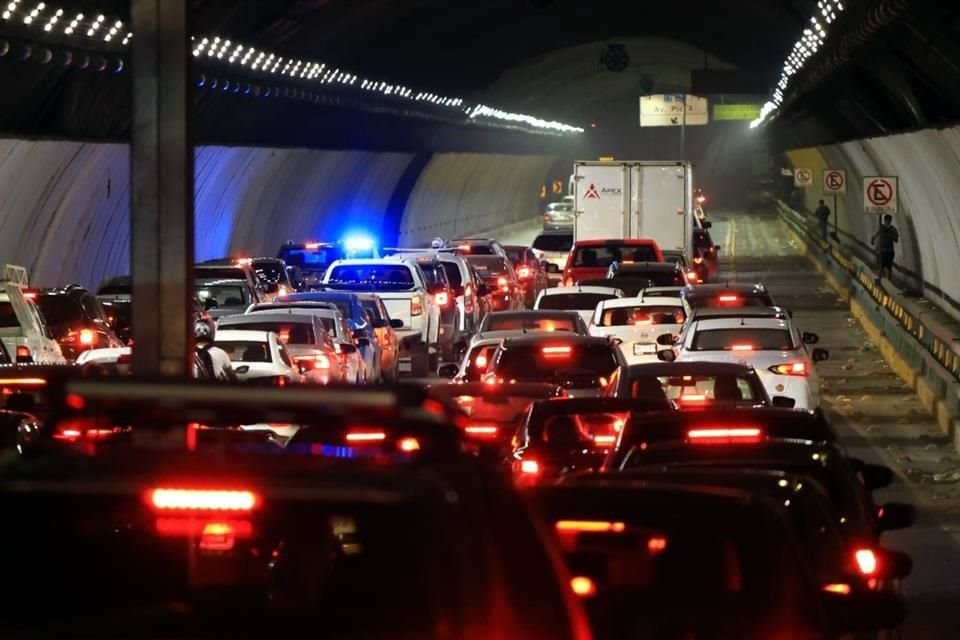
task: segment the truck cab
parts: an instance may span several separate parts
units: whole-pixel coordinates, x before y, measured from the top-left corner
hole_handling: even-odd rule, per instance
[[[37,363],[48,364],[63,364],[67,363],[58,344],[51,336],[37,305],[24,294],[28,281],[26,269],[12,265],[6,265],[0,287],[0,338],[8,354],[19,364]]]

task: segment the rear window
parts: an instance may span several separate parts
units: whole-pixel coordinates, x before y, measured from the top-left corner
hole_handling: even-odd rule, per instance
[[[341,251],[338,247],[324,247],[316,249],[296,248],[286,248],[281,251],[280,257],[287,265],[309,270],[317,270],[324,269],[330,264],[335,261],[344,257]]]
[[[610,294],[590,293],[571,293],[567,294],[560,294],[546,295],[541,298],[537,306],[539,309],[558,310],[594,310],[599,303],[608,300],[615,299],[618,297]]]
[[[200,299],[202,303],[212,299],[216,302],[217,307],[236,307],[243,306],[247,304],[246,294],[243,287],[234,285],[197,285],[196,290],[197,295]]]
[[[573,244],[573,239],[572,235],[562,234],[545,234],[537,237],[532,244],[532,248],[540,251],[549,252],[569,252]]]
[[[423,274],[427,285],[447,285],[445,271],[439,263],[432,263],[426,264],[422,263],[418,263],[418,266]]]
[[[524,261],[525,256],[525,248],[517,248],[505,247],[505,251],[508,257],[511,261],[515,263]]]
[[[388,291],[406,291],[415,288],[415,280],[408,266],[402,265],[341,265],[336,267],[331,271],[328,282],[332,284],[347,284],[368,285],[372,288]]]
[[[467,258],[482,278],[486,279],[492,276],[497,276],[508,272],[508,267],[505,259],[500,256],[495,258],[487,258],[473,259]]]
[[[617,366],[617,361],[610,346],[605,344],[575,345],[544,344],[516,346],[503,350],[495,367],[497,377],[506,380],[531,381],[554,381],[560,377],[580,374],[609,377]]]
[[[697,332],[693,339],[692,350],[699,351],[732,351],[793,350],[794,346],[790,332],[784,329],[765,329],[740,328],[734,329],[703,330]]]
[[[129,301],[100,301],[103,308],[110,326],[122,337],[129,337],[129,333],[132,326],[132,303]]]
[[[199,266],[194,268],[194,275],[195,279],[229,279],[248,280],[248,272],[243,269],[235,267],[205,267]]]
[[[226,352],[232,362],[259,363],[267,363],[272,362],[269,350],[269,345],[265,342],[241,341],[222,341],[216,340],[215,345]]]
[[[466,255],[498,255],[490,245],[484,244],[465,242],[459,242],[455,240],[450,245],[457,248],[457,252]]]
[[[361,304],[363,308],[370,316],[374,320],[380,320],[384,319],[381,315],[379,306],[377,305],[376,301],[372,300],[362,300]]]
[[[317,344],[312,324],[287,322],[260,322],[252,321],[240,323],[224,325],[223,329],[237,329],[270,332],[274,332],[284,344]]]
[[[574,253],[572,267],[608,267],[614,262],[621,262],[625,260],[636,262],[658,262],[658,257],[652,246],[646,245],[639,246],[608,244],[608,245],[579,247]]]
[[[773,304],[772,300],[765,294],[717,293],[716,295],[704,296],[696,295],[689,297],[688,301],[692,308],[730,308],[753,307],[767,307]]]
[[[642,326],[668,324],[683,324],[686,318],[683,308],[674,306],[634,306],[632,307],[622,307],[606,309],[601,318],[600,326],[606,327],[617,326]]]
[[[447,279],[451,287],[457,290],[463,287],[462,279],[459,267],[457,264],[450,262],[441,262],[442,267],[446,274]]]
[[[760,390],[755,388],[749,379],[734,375],[685,375],[681,376],[634,376],[628,382],[629,398],[658,400],[664,397],[676,402],[684,409],[717,402],[745,402],[753,404],[763,399]]]
[[[615,278],[622,278],[632,280],[642,279],[647,280],[654,286],[675,286],[684,285],[685,281],[682,274],[675,271],[653,270],[648,271],[638,270],[627,270],[618,272]]]
[[[0,328],[19,328],[20,326],[19,321],[16,316],[15,312],[11,303],[6,301],[4,302],[0,302]]]
[[[84,320],[81,308],[78,303],[66,296],[54,294],[38,295],[37,303],[44,318],[48,325],[56,325],[80,323]]]
[[[506,315],[499,317],[495,314],[491,314],[485,324],[483,331],[517,331],[521,330],[534,331],[553,331],[576,332],[576,326],[573,318],[562,316],[545,317],[517,316]]]

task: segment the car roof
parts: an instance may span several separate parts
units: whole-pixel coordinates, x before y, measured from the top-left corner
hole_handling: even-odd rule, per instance
[[[304,305],[301,303],[284,307],[248,310],[247,315],[273,314],[287,316],[299,315],[308,316],[333,317],[342,317],[338,309],[331,307],[320,306],[322,304],[312,305]]]
[[[481,255],[466,255],[462,257],[468,262],[495,262],[493,261],[508,263],[508,259],[498,254],[493,255],[489,254],[483,254]]]
[[[430,394],[447,398],[459,396],[477,396],[481,397],[494,396],[508,396],[548,398],[555,396],[562,388],[559,384],[540,382],[523,382],[508,384],[501,384],[493,385],[481,382],[466,382],[455,384],[441,384],[433,385],[430,389]]]
[[[648,470],[643,468],[622,470],[615,473],[600,473],[584,479],[592,483],[602,484],[606,481],[631,482],[650,480],[657,482],[677,482],[716,486],[727,486],[769,496],[785,494],[793,495],[813,487],[822,494],[824,490],[815,479],[799,473],[775,469],[715,467],[707,465],[700,467],[692,465],[675,467],[669,466]]]
[[[663,297],[635,298],[626,297],[614,299],[606,300],[600,303],[604,309],[621,308],[627,307],[664,306],[670,306],[682,308],[682,302],[679,298],[667,297]]]
[[[499,319],[503,318],[508,319],[526,319],[568,317],[572,319],[581,317],[577,311],[572,310],[531,309],[533,310],[503,311],[489,312],[488,317]]]
[[[482,343],[494,342],[498,343],[507,338],[530,336],[552,336],[557,337],[582,335],[571,332],[545,331],[514,329],[508,330],[493,330],[475,334],[469,343],[473,346]]]
[[[330,266],[352,266],[375,265],[399,265],[410,267],[414,266],[414,262],[408,259],[387,256],[380,258],[365,258],[339,259],[333,262]]]
[[[633,273],[654,272],[674,272],[679,271],[678,264],[671,262],[653,262],[647,261],[645,262],[623,262],[617,263],[618,274],[623,274],[628,275]]]
[[[205,285],[209,286],[212,285],[225,286],[229,285],[234,286],[241,286],[245,287],[249,284],[246,279],[232,278],[195,278],[195,285]]]
[[[779,317],[759,318],[734,317],[732,318],[724,318],[697,320],[691,324],[699,331],[725,329],[790,329],[791,323],[787,320]]]
[[[756,370],[751,366],[738,363],[726,362],[686,361],[676,361],[674,362],[655,362],[629,365],[624,372],[624,377],[647,376],[702,375],[710,376],[721,375],[733,375],[743,377],[754,375]]]
[[[763,307],[750,306],[748,307],[726,308],[699,308],[692,311],[691,320],[702,321],[710,319],[737,318],[775,318],[779,317],[788,318],[789,314],[787,310],[779,306]]]
[[[511,245],[500,245],[506,250],[515,250],[524,251],[529,248],[525,245],[509,244]]]
[[[298,292],[287,294],[278,298],[279,304],[292,303],[292,302],[305,303],[314,302],[320,304],[329,301],[325,299],[342,299],[346,300],[359,299],[360,295],[365,295],[352,292],[328,290],[322,291]]]
[[[564,295],[581,293],[588,294],[592,293],[607,294],[611,294],[623,296],[624,292],[618,288],[612,287],[588,286],[571,286],[569,287],[553,287],[543,290],[542,295],[546,297],[554,295]]]
[[[313,324],[313,315],[307,314],[282,313],[262,311],[255,311],[251,313],[223,316],[218,319],[218,327],[231,324],[241,324],[259,322],[268,322],[272,321],[298,324]]]
[[[503,339],[503,345],[505,348],[526,346],[536,346],[551,341],[564,345],[578,346],[581,345],[600,345],[613,346],[607,337],[602,337],[586,336],[569,332],[541,332],[539,333],[529,333],[521,336],[513,337],[507,337]]]
[[[612,238],[608,239],[602,239],[582,240],[576,241],[574,248],[601,246],[649,246],[656,245],[655,240],[648,238],[633,238],[619,239]]]
[[[639,292],[639,297],[644,297],[647,295],[670,294],[677,294],[684,290],[686,287],[678,286],[651,286],[653,287],[648,287]],[[672,295],[668,297],[679,297]],[[644,293],[649,292],[651,293]]]
[[[262,342],[268,342],[272,332],[249,330],[226,330],[220,331],[218,330],[215,337],[215,341],[224,340]]]
[[[704,297],[726,292],[744,294],[767,294],[768,292],[765,286],[760,283],[744,283],[733,282],[724,284],[716,283],[702,284],[694,286],[688,286],[684,291],[685,296],[691,296]]]
[[[796,438],[772,438],[756,443],[728,443],[721,445],[691,445],[680,440],[649,441],[637,454],[651,457],[650,464],[655,466],[667,464],[691,464],[695,466],[706,461],[711,465],[724,466],[748,466],[752,464],[769,465],[777,469],[779,464],[789,468],[803,467],[822,468],[829,466],[834,456],[842,457],[842,452],[834,445],[823,441],[807,440]]]

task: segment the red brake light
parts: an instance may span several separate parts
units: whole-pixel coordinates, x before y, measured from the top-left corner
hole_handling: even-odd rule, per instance
[[[830,583],[822,586],[822,590],[825,592],[833,593],[841,595],[849,595],[852,590],[850,585],[845,583]]]
[[[770,367],[769,370],[774,373],[782,375],[807,376],[808,374],[807,366],[805,362],[796,362],[792,363],[787,363]]]
[[[527,267],[522,267],[517,270],[517,276],[520,278],[529,278],[531,275],[531,270]]]
[[[592,439],[596,445],[606,446],[614,444],[616,441],[616,435],[597,435]]]
[[[702,403],[707,401],[706,395],[700,394],[686,394],[680,396],[678,400],[684,403]]]
[[[402,451],[408,453],[420,450],[420,445],[419,441],[415,438],[411,437],[407,437],[399,440],[398,444],[398,448]]]
[[[737,302],[739,299],[739,297],[735,295],[722,295],[718,297],[720,302]]]
[[[498,433],[498,427],[494,425],[470,425],[465,427],[465,433],[476,438],[495,438]]]
[[[694,261],[696,264],[700,264],[703,263],[704,260],[702,256],[696,256],[695,258],[694,256]]]
[[[306,249],[311,250],[315,250],[320,248],[320,243],[307,243],[305,246]]]
[[[446,306],[449,304],[450,300],[449,294],[446,292],[440,292],[434,295],[436,303],[440,306]]]
[[[0,379],[0,386],[42,386],[46,385],[46,380],[42,378],[36,378],[26,377],[24,378],[4,378]]]
[[[651,555],[655,555],[661,553],[667,549],[667,538],[660,536],[655,536],[648,539],[647,544],[648,551]]]
[[[481,353],[481,354],[477,356],[474,362],[477,368],[486,368],[488,364],[488,358],[486,354]]]
[[[31,352],[28,346],[21,345],[16,347],[16,358],[27,358],[31,357]]]
[[[878,568],[878,560],[874,551],[868,548],[855,550],[854,557],[857,567],[862,575],[866,576],[870,576],[876,573]]]
[[[473,295],[473,290],[472,285],[468,283],[464,288],[464,294],[467,298],[468,297]]]
[[[760,441],[761,437],[761,430],[757,428],[744,428],[708,428],[692,429],[687,432],[687,438],[692,442],[700,444],[722,444],[755,443]]]
[[[578,596],[585,598],[596,596],[597,588],[593,580],[585,576],[576,576],[571,579],[570,583],[572,591]]]
[[[497,280],[497,286],[502,290],[506,292],[510,290],[510,283],[506,277],[500,276]]]
[[[348,432],[346,435],[346,441],[353,443],[380,442],[386,440],[386,433],[382,431],[357,431],[355,432]]]
[[[521,460],[520,470],[522,474],[529,475],[537,475],[540,471],[539,463],[534,460]]]
[[[218,511],[250,511],[259,505],[260,499],[258,495],[248,490],[219,490],[197,489],[163,488],[156,488],[150,491],[150,502],[154,508],[161,510]]]
[[[234,548],[235,543],[236,533],[232,524],[225,522],[212,522],[205,524],[202,530],[199,543],[199,549],[206,551],[228,551]]]
[[[570,355],[572,352],[572,348],[569,346],[551,346],[542,348],[542,353],[547,356],[559,356]]]
[[[28,300],[36,300],[38,295],[36,292],[23,292],[23,297]]]
[[[468,244],[463,244],[458,246],[458,250],[460,251],[469,252],[471,251],[471,246]]]
[[[92,330],[88,329],[82,329],[79,333],[79,340],[80,344],[87,346],[93,345],[95,340],[96,334]]]
[[[754,349],[753,345],[745,344],[735,344],[730,347],[730,350],[735,351],[753,351]]]
[[[280,286],[278,289],[278,296],[281,297],[288,295],[289,291],[286,286]]]
[[[555,529],[560,533],[621,533],[625,531],[626,527],[624,522],[601,521],[581,520],[561,520],[556,522]]]

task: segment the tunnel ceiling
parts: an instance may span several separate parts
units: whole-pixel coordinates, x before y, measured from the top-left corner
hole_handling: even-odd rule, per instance
[[[282,55],[317,60],[364,76],[583,126],[604,118],[619,126],[635,121],[636,96],[644,92],[685,90],[688,71],[700,69],[735,69],[767,79],[769,89],[777,82],[786,56],[817,10],[817,0],[689,0],[679,3],[608,0],[487,0],[469,3],[435,0],[192,0],[193,34],[220,37]],[[828,142],[952,122],[960,112],[960,64],[957,46],[959,3],[930,0],[852,0],[822,50],[797,77],[771,130],[785,146]],[[17,63],[0,62],[3,82],[15,84],[26,99],[0,106],[0,131],[122,140],[129,131],[129,73],[114,79],[12,69]],[[209,83],[198,93],[199,137],[217,142],[262,144],[265,140],[237,139],[238,132],[255,130],[279,144],[288,144],[304,132],[271,132],[269,127],[311,127],[309,109],[301,106],[239,109],[229,100],[209,95]],[[336,146],[352,146],[351,136],[333,134],[355,127],[358,104],[307,94],[307,101],[321,105],[338,125],[312,131],[315,145],[334,137]],[[54,0],[68,12],[102,13],[129,21],[129,0]],[[624,43],[630,55],[630,66],[621,74],[602,69],[599,60],[604,45]],[[438,127],[422,125],[396,148],[408,148]],[[384,121],[379,129],[398,131],[395,122]],[[747,97],[753,103],[766,97],[758,94]],[[290,89],[280,87],[282,97],[289,97]]]

